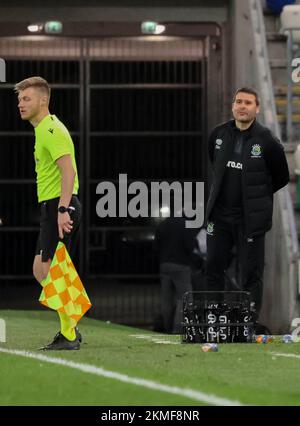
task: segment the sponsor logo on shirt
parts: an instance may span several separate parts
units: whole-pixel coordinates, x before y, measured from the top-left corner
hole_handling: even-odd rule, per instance
[[[227,165],[225,166],[227,167],[234,168],[242,170],[243,166],[242,163],[233,161],[228,161]]]
[[[222,139],[216,139],[215,143],[216,145],[215,144],[215,149],[220,149],[223,142]]]
[[[261,158],[262,150],[260,145],[258,144],[254,144],[252,147],[251,154],[251,158]]]
[[[207,226],[207,234],[209,235],[213,235],[214,228],[214,224],[213,222],[209,222]]]

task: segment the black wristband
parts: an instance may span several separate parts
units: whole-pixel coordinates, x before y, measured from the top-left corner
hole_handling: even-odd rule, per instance
[[[59,214],[60,213],[64,213],[68,212],[68,208],[64,206],[59,206],[58,209]]]

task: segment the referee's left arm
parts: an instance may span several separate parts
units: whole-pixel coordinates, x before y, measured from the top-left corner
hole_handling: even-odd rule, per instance
[[[66,154],[56,160],[56,163],[60,170],[61,176],[61,193],[59,202],[58,207],[62,206],[69,207],[73,192],[76,173],[72,163],[71,154]],[[72,229],[72,220],[71,220],[68,212],[62,214],[58,214],[58,222],[59,234],[60,238],[63,238],[63,232],[70,232]]]

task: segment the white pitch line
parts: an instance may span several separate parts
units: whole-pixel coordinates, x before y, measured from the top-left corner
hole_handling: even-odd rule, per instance
[[[196,390],[167,385],[157,382],[145,379],[135,377],[131,377],[127,375],[103,369],[103,368],[92,365],[74,362],[60,358],[54,358],[32,352],[21,350],[16,350],[0,348],[0,352],[24,357],[72,368],[84,372],[117,380],[121,382],[128,383],[158,391],[174,394],[212,405],[221,406],[238,406],[245,405],[237,401],[219,397]]]
[[[165,336],[160,337],[158,334],[158,336],[154,335],[137,334],[133,334],[128,336],[133,337],[138,339],[142,339],[150,341],[154,343],[161,344],[167,344],[176,345],[180,344],[180,342],[170,341],[171,340],[166,340]]]
[[[276,356],[282,357],[295,358],[300,359],[300,355],[295,354],[279,353],[270,352],[271,355]]]

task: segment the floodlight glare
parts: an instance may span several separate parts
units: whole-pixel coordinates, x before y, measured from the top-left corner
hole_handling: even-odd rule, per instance
[[[165,31],[166,27],[163,25],[158,24],[156,27],[155,34],[158,34],[156,35],[163,33]]]
[[[149,34],[153,35],[153,34],[157,35],[162,33],[165,31],[166,27],[163,25],[158,24],[157,22],[151,21],[146,21],[141,23],[141,32],[144,34]]]
[[[55,34],[62,33],[63,27],[63,26],[62,22],[58,21],[49,21],[45,23],[45,33],[51,34]]]
[[[170,213],[170,208],[168,206],[164,206],[160,208],[160,212],[163,214],[167,214],[166,215]]]
[[[41,32],[43,28],[43,25],[38,23],[36,24],[31,24],[27,26],[28,31],[33,33],[36,32]]]

